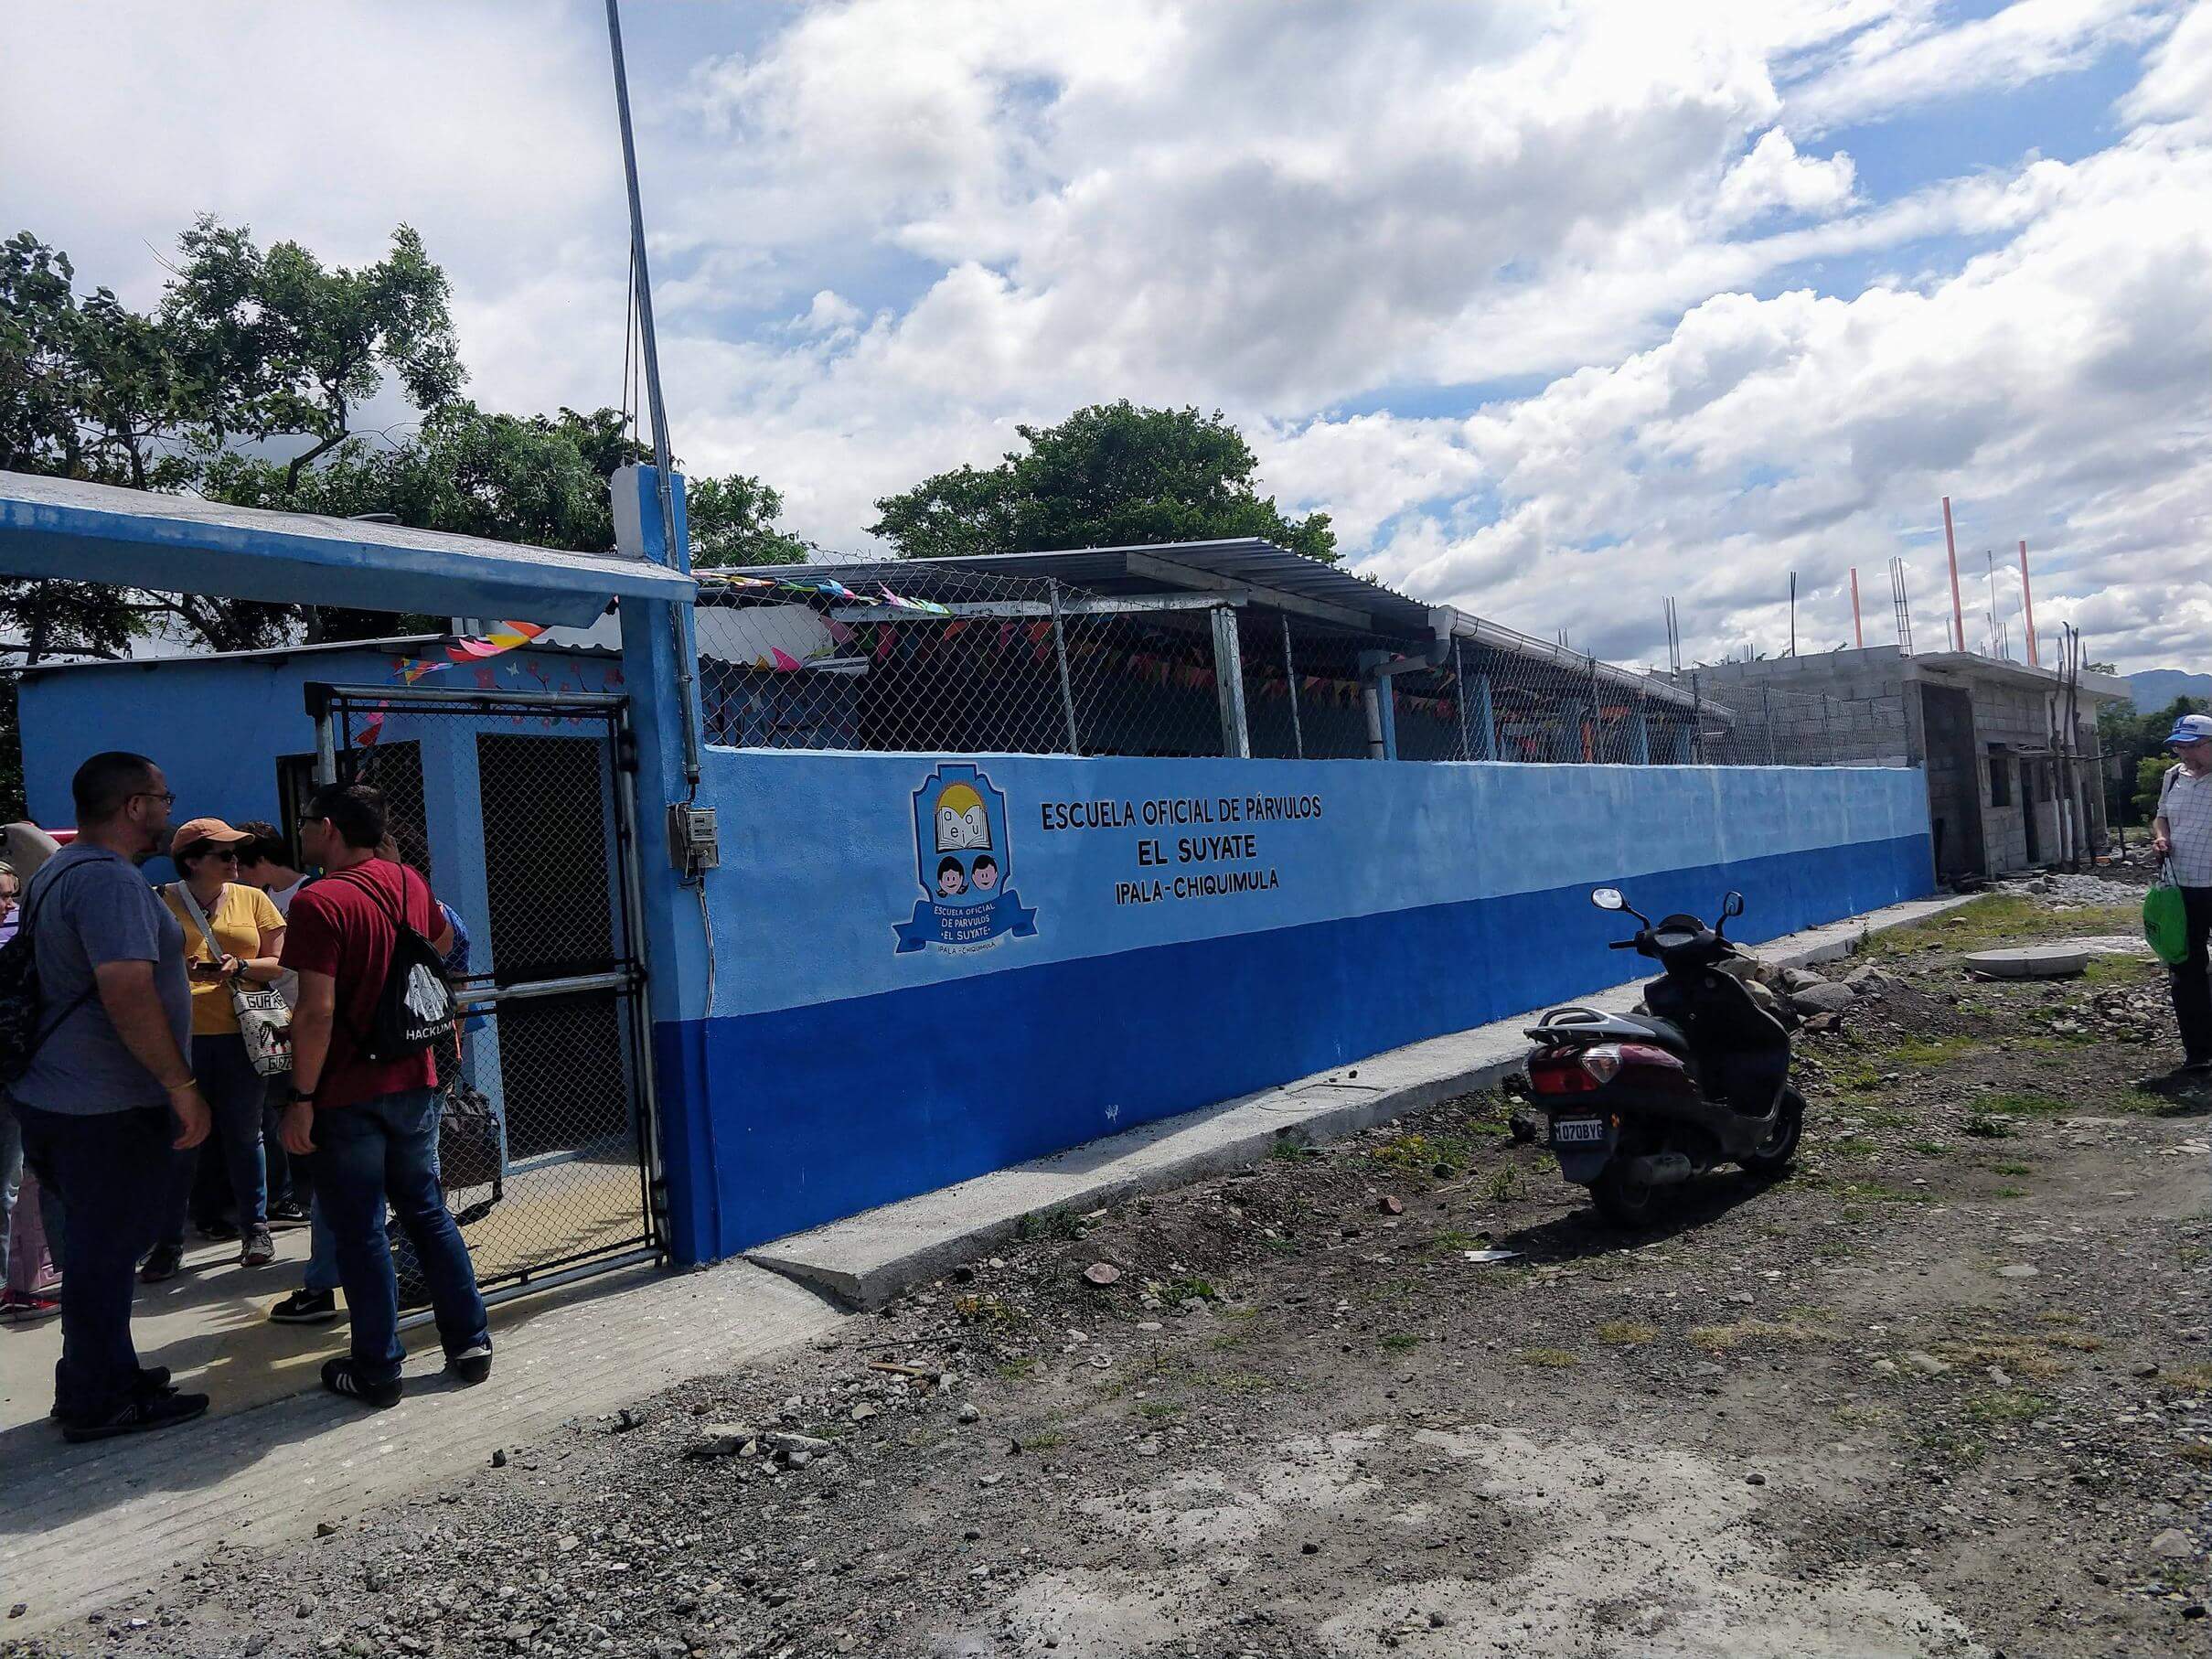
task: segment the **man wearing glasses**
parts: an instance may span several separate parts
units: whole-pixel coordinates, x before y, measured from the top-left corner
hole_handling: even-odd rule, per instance
[[[154,1233],[176,1151],[198,1145],[209,1134],[210,1116],[187,1057],[192,1014],[182,927],[136,871],[166,835],[173,800],[159,768],[143,755],[110,751],[86,760],[72,780],[78,837],[38,869],[25,895],[24,926],[32,935],[41,999],[27,1068],[11,1086],[29,1163],[42,1184],[60,1193],[68,1213],[61,1358],[56,1369],[55,1416],[72,1442],[161,1429],[201,1416],[208,1398],[174,1390],[166,1368],[141,1368],[129,1330],[136,1267]]]
[[[2212,942],[2212,714],[2181,715],[2165,743],[2181,763],[2164,775],[2153,830],[2153,850],[2170,863],[2173,882],[2181,888],[2186,913],[2188,956],[2171,970],[2171,992],[2185,1057],[2175,1080],[2198,1081],[2212,1077],[2212,968],[2208,968],[2208,942]]]

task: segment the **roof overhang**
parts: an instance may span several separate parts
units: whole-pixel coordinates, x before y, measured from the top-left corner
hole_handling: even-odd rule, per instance
[[[1949,651],[1919,654],[1905,658],[1915,677],[1934,676],[1951,680],[1978,680],[2002,682],[2025,689],[2029,687],[2047,694],[2063,690],[2065,683],[2057,670],[1969,652]],[[2085,670],[2079,674],[2076,690],[2083,701],[2129,701],[2132,693],[2124,679]]]
[[[510,618],[545,623],[588,624],[614,598],[689,601],[697,590],[691,577],[639,559],[537,548],[392,525],[224,504],[53,477],[0,471],[0,574],[55,578],[279,603],[303,602],[385,612]]]

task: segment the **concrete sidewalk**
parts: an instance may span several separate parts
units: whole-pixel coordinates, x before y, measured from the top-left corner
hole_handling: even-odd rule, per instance
[[[317,1391],[152,1436],[70,1447],[43,1419],[0,1431],[0,1611],[27,1603],[22,1618],[0,1620],[0,1641],[48,1628],[93,1611],[158,1573],[221,1548],[263,1548],[305,1538],[378,1504],[487,1463],[493,1450],[544,1439],[568,1418],[605,1414],[684,1378],[721,1370],[834,1328],[846,1317],[808,1290],[740,1261],[686,1275],[636,1268],[536,1300],[532,1318],[496,1337],[500,1348],[490,1382],[465,1391],[443,1379],[435,1335],[417,1333],[404,1401],[377,1413]]]
[[[1014,1232],[1029,1215],[1059,1208],[1085,1212],[1141,1191],[1162,1189],[1263,1159],[1278,1140],[1315,1141],[1341,1137],[1459,1094],[1494,1086],[1520,1067],[1530,1046],[1523,1031],[1540,1011],[1393,1050],[1337,1069],[1142,1127],[778,1240],[750,1253],[748,1258],[863,1309],[877,1309],[910,1285],[937,1277]],[[1937,898],[1903,904],[1767,942],[1749,953],[1778,966],[1805,966],[1846,956],[1864,935],[1916,922],[1968,902],[1966,898]],[[1635,980],[1574,1000],[1611,1011],[1626,1011],[1639,1000],[1648,971]]]

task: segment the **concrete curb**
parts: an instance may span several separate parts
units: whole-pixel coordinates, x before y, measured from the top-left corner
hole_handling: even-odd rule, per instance
[[[1460,1094],[1493,1086],[1520,1068],[1529,1046],[1522,1030],[1540,1011],[1383,1053],[1352,1065],[1144,1126],[780,1239],[747,1253],[747,1259],[861,1309],[877,1310],[910,1286],[935,1279],[1020,1232],[1029,1218],[1054,1209],[1087,1212],[1139,1193],[1248,1166],[1285,1140],[1306,1143],[1341,1138]],[[1768,942],[1751,953],[1779,967],[1805,967],[1847,956],[1866,935],[1923,920],[1972,901],[1966,895],[1909,902]],[[1642,979],[1579,999],[1600,1008],[1625,1011],[1640,999]]]

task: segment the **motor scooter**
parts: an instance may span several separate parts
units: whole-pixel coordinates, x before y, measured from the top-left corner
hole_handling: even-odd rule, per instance
[[[1791,1040],[1779,1021],[1760,1008],[1742,981],[1718,966],[1738,953],[1724,935],[1726,921],[1744,913],[1742,894],[1728,892],[1715,927],[1688,914],[1671,915],[1655,923],[1633,908],[1616,887],[1599,887],[1590,896],[1598,908],[1625,913],[1640,925],[1633,937],[1610,944],[1659,961],[1662,975],[1644,987],[1644,1013],[1611,1014],[1583,1006],[1556,1007],[1524,1033],[1537,1045],[1527,1065],[1533,1097],[1548,1117],[1548,1140],[1565,1180],[1589,1187],[1598,1211],[1616,1225],[1637,1227],[1651,1221],[1669,1190],[1726,1161],[1758,1174],[1779,1173],[1794,1157],[1806,1103],[1789,1081]]]

